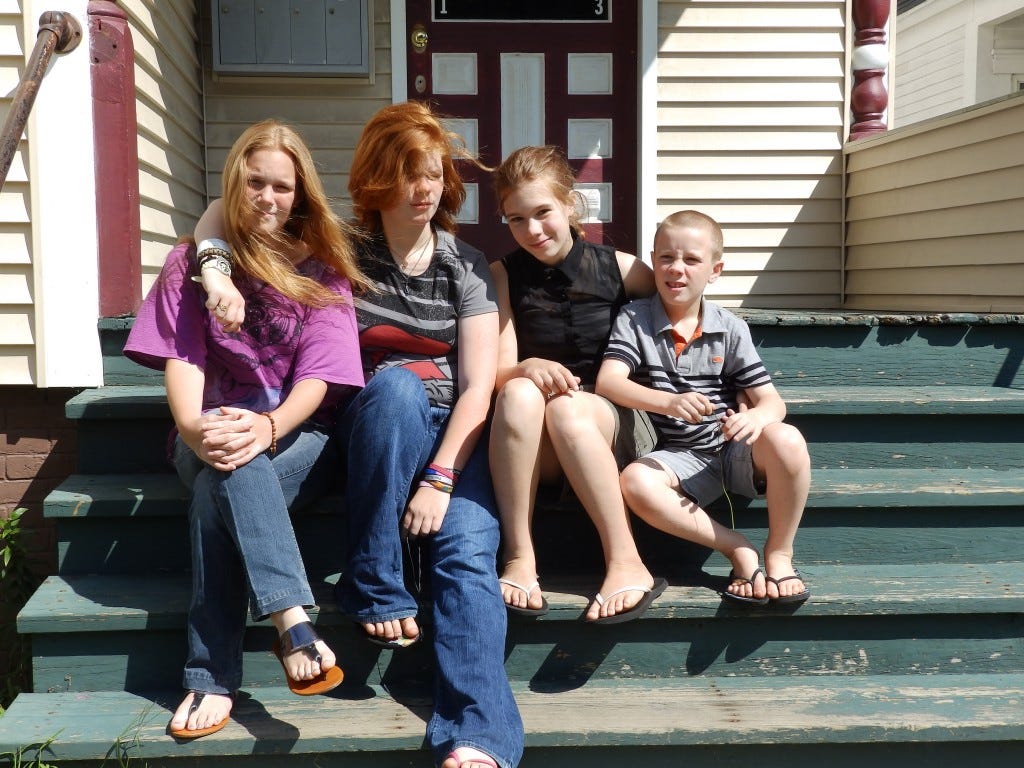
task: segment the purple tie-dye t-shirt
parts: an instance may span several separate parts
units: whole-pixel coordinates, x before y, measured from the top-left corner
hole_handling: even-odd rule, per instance
[[[244,326],[237,333],[225,333],[204,305],[205,295],[200,284],[189,279],[195,273],[194,246],[183,244],[172,249],[158,277],[139,310],[124,350],[125,356],[146,367],[163,370],[167,359],[176,359],[196,365],[205,371],[203,412],[227,405],[245,408],[257,412],[275,410],[299,380],[318,379],[328,383],[328,395],[312,419],[328,427],[333,421],[333,409],[345,388],[364,384],[350,284],[323,263],[309,257],[297,268],[300,273],[318,281],[345,298],[345,302],[322,308],[307,307],[290,299],[265,284],[245,278],[235,281],[246,302]]]

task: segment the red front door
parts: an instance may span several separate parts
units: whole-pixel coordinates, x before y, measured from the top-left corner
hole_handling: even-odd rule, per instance
[[[589,240],[608,243],[630,253],[637,249],[637,4],[614,0],[408,0],[407,7],[408,98],[430,101],[487,165],[495,166],[518,146],[553,143],[567,152],[589,211],[584,225]],[[512,250],[514,243],[499,215],[488,176],[462,165],[470,194],[460,220],[459,235],[494,259]]]

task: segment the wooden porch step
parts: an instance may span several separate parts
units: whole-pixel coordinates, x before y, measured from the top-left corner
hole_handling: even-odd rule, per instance
[[[654,767],[719,765],[755,749],[758,765],[774,768],[805,764],[808,750],[833,765],[855,765],[844,758],[850,751],[877,743],[881,748],[871,763],[880,767],[920,764],[939,747],[944,755],[999,756],[999,764],[1014,764],[1024,755],[1024,727],[1018,714],[1024,704],[1024,674],[1007,675],[947,675],[689,679],[685,680],[609,680],[555,693],[531,690],[527,683],[513,686],[527,732],[524,768],[557,765],[611,766],[629,754]],[[46,742],[43,757],[62,766],[94,765],[113,756],[153,766],[195,764],[206,757],[212,765],[233,756],[244,757],[248,766],[329,764],[352,766],[430,766],[431,759],[421,746],[430,699],[414,692],[394,698],[379,688],[349,690],[345,685],[330,694],[306,699],[276,688],[242,693],[235,706],[232,720],[221,733],[182,744],[164,734],[178,691],[138,695],[120,692],[21,695],[0,722],[0,753]]]
[[[1020,513],[1024,488],[1024,472],[986,469],[902,468],[853,468],[821,469],[814,472],[809,504],[816,508],[843,509],[906,508],[1010,506]],[[184,516],[187,510],[188,492],[174,474],[129,473],[102,475],[72,474],[45,498],[45,517],[60,519],[149,517],[167,515]],[[310,509],[322,514],[331,514],[341,502],[341,495],[332,495]],[[765,510],[764,499],[757,499],[744,504],[745,508]]]
[[[887,468],[883,469],[819,469],[814,472],[811,492],[797,544],[800,563],[848,563],[981,562],[1015,558],[1024,548],[1024,470]],[[58,564],[61,573],[142,573],[156,571],[183,571],[189,567],[186,519],[187,492],[172,474],[126,474],[122,475],[72,475],[47,497],[44,514],[57,521]],[[543,572],[600,571],[600,546],[591,523],[579,507],[558,500],[540,503],[534,532]],[[346,535],[341,495],[330,495],[292,518],[311,578],[321,578],[338,569]],[[701,566],[711,552],[681,542],[636,521],[637,541],[652,567],[667,575]],[[764,541],[767,522],[764,500],[735,499],[733,515],[723,499],[711,509],[724,524],[734,524],[755,542]]]
[[[599,580],[545,578],[544,589],[552,610],[537,620],[510,619],[505,666],[510,678],[556,689],[593,679],[688,677],[696,674],[718,677],[781,675],[910,674],[1019,672],[1024,650],[1019,583],[1024,583],[1024,562],[990,564],[895,566],[815,566],[802,569],[814,596],[799,609],[753,608],[723,603],[715,590],[725,586],[728,567],[715,567],[685,582],[676,580],[639,620],[612,626],[593,626],[581,620]],[[185,574],[159,577],[95,576],[49,577],[18,615],[18,632],[31,636],[35,691],[122,690],[143,691],[177,686],[185,653],[185,622],[190,586]],[[315,592],[320,607],[311,611],[312,620],[334,649],[352,682],[429,680],[431,662],[428,642],[401,653],[382,652],[363,639],[359,628],[336,610],[330,583],[321,583]],[[274,637],[269,622],[250,623],[245,644],[244,687],[281,686],[281,669],[270,650]],[[431,613],[425,604],[419,615],[429,638]]]
[[[800,617],[871,616],[918,613],[922,614],[1019,612],[1024,603],[1019,585],[1024,584],[1024,561],[993,563],[893,565],[817,565],[800,569],[815,596],[798,610]],[[143,578],[132,575],[81,575],[48,577],[17,616],[17,629],[22,634],[91,632],[97,631],[184,628],[191,578],[186,574],[151,574]],[[686,581],[675,580],[645,614],[644,619],[703,619],[754,615],[779,616],[780,608],[738,606],[721,602],[717,589],[725,585],[728,565],[710,567]],[[535,621],[540,623],[581,619],[600,581],[596,578],[551,578],[542,585],[552,610]],[[318,623],[334,624],[345,620],[335,612],[330,580],[313,586],[320,607]]]
[[[902,383],[881,385],[845,386],[779,384],[779,389],[788,402],[788,420],[802,430],[810,445],[813,464],[819,468],[906,466],[1019,468],[1024,453],[1024,389],[992,386],[927,386]],[[162,386],[113,386],[86,391],[67,402],[66,415],[78,421],[80,472],[168,472],[165,450],[166,435],[171,423]]]
[[[803,385],[791,382],[777,386],[793,412],[880,414],[915,414],[932,415],[964,412],[1015,414],[1024,413],[1024,389],[978,385],[915,385],[911,384],[819,385],[813,384]],[[116,385],[86,390],[68,401],[65,413],[70,420],[89,420],[140,418],[170,418],[164,386],[160,385]]]

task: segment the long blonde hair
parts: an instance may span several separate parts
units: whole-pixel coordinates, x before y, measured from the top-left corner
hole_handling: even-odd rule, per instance
[[[366,289],[368,281],[359,268],[352,243],[353,231],[331,209],[308,148],[293,128],[273,120],[265,120],[248,127],[234,143],[225,161],[223,183],[225,238],[230,244],[236,268],[272,286],[286,296],[305,305],[322,307],[342,299],[315,280],[299,274],[285,253],[298,241],[310,249],[312,257],[332,267],[337,274],[348,279],[354,289]],[[250,223],[256,208],[246,191],[249,179],[248,160],[253,153],[260,150],[281,151],[288,155],[294,164],[296,179],[295,200],[289,218],[280,232],[267,235],[254,231]]]

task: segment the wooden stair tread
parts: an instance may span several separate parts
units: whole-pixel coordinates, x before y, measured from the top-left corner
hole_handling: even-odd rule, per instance
[[[872,506],[925,507],[952,504],[963,506],[1022,505],[1024,490],[1024,469],[1017,471],[996,470],[985,468],[856,468],[814,469],[808,507],[852,508]],[[128,517],[152,515],[185,514],[188,493],[174,474],[139,473],[100,475],[73,474],[69,476],[46,497],[45,514],[49,518]],[[339,497],[312,507],[330,513]],[[763,498],[749,503],[753,508],[764,507]]]
[[[524,721],[527,747],[624,746],[675,746],[728,744],[843,743],[883,740],[889,743],[983,739],[997,741],[1019,741],[1024,735],[1019,712],[1024,703],[1024,675],[848,675],[759,678],[710,678],[590,681],[584,687],[556,692],[532,691],[527,683],[513,686]],[[134,759],[267,754],[302,754],[420,749],[430,699],[413,691],[399,702],[378,688],[363,686],[352,692],[343,686],[332,694],[307,698],[290,695],[282,686],[242,692],[228,727],[216,735],[180,745],[165,734],[165,727],[181,693],[167,692],[145,696],[120,692],[22,694],[0,722],[0,752],[57,737],[45,755],[55,761],[106,757],[112,745],[119,742]]]
[[[792,414],[818,413],[853,414],[867,413],[884,414],[940,414],[975,413],[1024,414],[1024,390],[1006,387],[967,385],[921,385],[905,384],[879,385],[875,384],[854,386],[780,383],[778,388]],[[68,400],[65,411],[68,419],[170,418],[163,385],[115,385],[85,391]]]
[[[1020,584],[1024,583],[1024,562],[995,563],[890,565],[813,565],[801,569],[814,596],[797,610],[799,617],[916,614],[1020,612],[1021,602]],[[20,612],[16,623],[22,634],[183,628],[191,583],[188,574],[82,575],[48,577]],[[646,613],[644,619],[694,618],[699,619],[778,613],[778,609],[740,606],[722,602],[715,588],[724,585],[728,568],[714,568],[686,583],[671,585]],[[541,621],[577,620],[583,614],[599,583],[594,579],[546,579],[543,587],[552,610]],[[314,586],[320,609],[311,611],[317,622],[332,623],[347,621],[336,612],[329,583]]]

